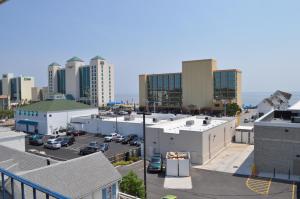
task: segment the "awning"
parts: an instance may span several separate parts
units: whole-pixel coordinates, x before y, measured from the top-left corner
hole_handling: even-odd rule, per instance
[[[16,123],[20,124],[29,125],[34,125],[34,126],[38,125],[38,122],[29,120],[20,120]]]
[[[252,126],[239,126],[235,129],[238,131],[253,131],[254,127]]]

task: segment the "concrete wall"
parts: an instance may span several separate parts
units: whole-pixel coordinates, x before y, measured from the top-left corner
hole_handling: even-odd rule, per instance
[[[72,123],[71,123],[74,128],[78,130],[83,130],[90,133],[96,133],[107,134],[107,135],[116,131],[116,123],[115,121],[111,121],[103,120],[97,118],[93,119],[89,118],[85,119],[79,118],[76,118],[72,119]],[[123,135],[125,136],[131,134],[136,134],[140,137],[143,137],[143,129],[142,122],[140,123],[126,122],[118,122],[118,132]],[[146,124],[147,127],[150,124]]]
[[[235,120],[228,122],[213,128],[209,129],[209,130],[202,133],[202,140],[203,138],[202,147],[202,164],[203,164],[212,158],[217,155],[217,153],[229,144],[231,143],[231,140],[235,130]]]
[[[255,135],[254,140],[255,147],[254,148],[254,161],[257,168],[258,172],[268,172],[273,173],[273,169],[275,168],[277,173],[289,174],[288,173],[289,168],[292,175],[300,175],[300,137],[299,128],[291,127],[279,127],[265,126],[255,125],[254,130]]]
[[[237,73],[237,94],[236,99],[237,103],[241,108],[243,104],[242,95],[242,73],[243,72],[239,71]]]
[[[147,75],[139,75],[139,106],[146,106],[146,101],[148,97],[147,94]]]
[[[168,133],[164,133],[164,130],[161,128],[155,128],[151,127],[146,129],[146,155],[149,159],[154,152],[160,152],[165,156],[167,152],[174,151],[191,152],[191,162],[194,164],[203,164],[211,158],[215,156],[218,152],[228,145],[231,141],[234,129],[235,121],[231,121],[203,132],[193,131],[187,131],[181,130],[179,134]]]
[[[185,61],[182,62],[182,80],[183,102],[183,106],[187,107],[189,105],[196,105],[198,109],[206,107],[212,107],[213,103],[213,93],[214,89],[213,76],[213,72],[216,68],[216,61],[212,59],[205,60]]]

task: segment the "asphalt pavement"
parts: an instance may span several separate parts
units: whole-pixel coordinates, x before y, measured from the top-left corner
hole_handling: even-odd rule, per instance
[[[165,195],[169,194],[176,195],[180,199],[264,199],[268,198],[277,199],[287,199],[292,198],[292,185],[288,183],[280,182],[272,182],[270,188],[268,195],[262,195],[254,192],[248,188],[246,184],[249,177],[235,176],[231,174],[227,173],[197,169],[191,169],[192,183],[192,189],[187,190],[169,189],[164,189],[164,174],[147,174],[147,193],[149,199],[158,199]],[[139,162],[129,166],[118,167],[119,172],[124,176],[131,170],[135,172],[143,180],[143,161]]]
[[[92,141],[96,141],[100,143],[104,143],[104,138],[100,137],[97,137],[93,134],[85,134],[87,135],[77,136],[76,135],[74,144],[67,147],[63,147],[60,149],[55,150],[44,148],[42,144],[42,146],[36,146],[30,145],[29,146],[28,139],[26,139],[26,146],[25,144],[26,151],[29,151],[33,149],[35,150],[44,152],[48,157],[59,160],[66,160],[73,159],[81,156],[79,154],[80,149],[86,146]],[[115,155],[126,152],[137,147],[131,146],[128,144],[125,145],[120,143],[116,143],[113,141],[114,142],[109,142],[109,147],[108,151],[104,152],[105,156],[109,158]],[[45,142],[47,138],[48,137],[45,137]]]

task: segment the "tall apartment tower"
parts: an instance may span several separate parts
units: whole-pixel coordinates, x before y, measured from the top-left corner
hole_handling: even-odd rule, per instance
[[[55,63],[50,64],[48,68],[48,80],[49,96],[57,93],[65,94],[67,98],[73,99],[77,101],[83,102],[95,106],[105,106],[109,102],[113,102],[115,93],[114,90],[114,65],[110,64],[103,57],[97,56],[90,60],[89,65],[85,65],[83,60],[77,57],[74,57],[68,60],[65,68],[61,68],[59,64]]]
[[[9,74],[3,74],[2,76],[1,83],[1,87],[0,94],[3,95],[8,96],[8,97],[12,103],[21,103],[30,101],[32,98],[31,88],[34,87],[34,79],[33,77],[25,76],[13,77],[15,76],[11,73],[7,73]]]

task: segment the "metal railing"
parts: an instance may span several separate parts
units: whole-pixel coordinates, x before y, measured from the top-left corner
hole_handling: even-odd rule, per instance
[[[139,198],[125,193],[119,192],[119,199],[141,199]]]
[[[16,181],[20,183],[21,185],[21,193],[22,199],[25,199],[25,192],[24,190],[25,186],[32,188],[32,197],[33,199],[37,199],[37,191],[38,191],[45,194],[45,198],[48,199],[51,197],[58,199],[72,199],[61,194],[50,190],[44,187],[34,183],[21,177],[14,174],[2,168],[0,168],[1,179],[1,183],[2,193],[0,192],[2,195],[2,199],[16,198],[15,197],[15,185],[14,187],[15,181]],[[7,193],[6,194],[5,181],[5,177],[8,177],[7,181],[8,180],[10,180],[10,184],[11,192],[9,197]]]

